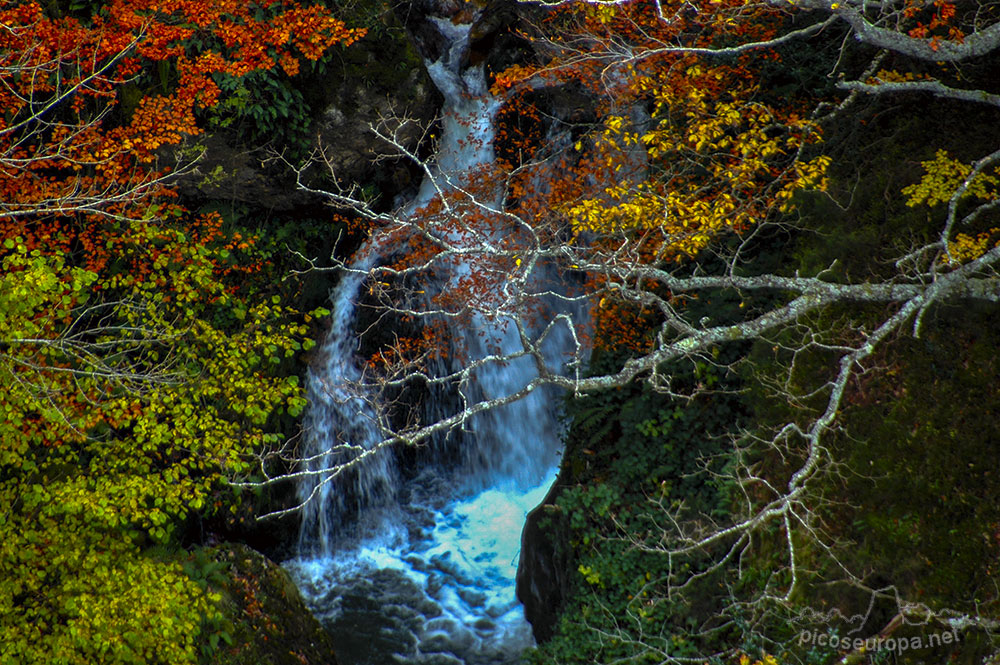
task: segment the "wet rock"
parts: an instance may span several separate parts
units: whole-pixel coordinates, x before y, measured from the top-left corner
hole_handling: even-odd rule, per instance
[[[454,654],[466,653],[473,649],[474,637],[464,630],[452,630],[451,632],[445,633],[438,633],[424,636],[421,642],[420,648],[422,652],[429,653]]]
[[[493,619],[498,619],[504,616],[508,612],[510,608],[504,605],[489,605],[485,610],[486,615]]]
[[[439,618],[427,622],[425,629],[427,633],[439,632],[447,634],[456,631],[457,627],[456,623],[452,620],[447,618]]]
[[[484,63],[488,84],[492,85],[496,75],[514,64],[527,64],[533,60],[534,54],[531,44],[521,36],[521,32],[527,27],[523,25],[522,15],[531,11],[515,2],[493,2],[485,9],[474,24],[470,36],[470,50],[469,57],[471,64]]]
[[[444,577],[440,574],[433,574],[428,577],[425,587],[427,594],[432,598],[439,599],[441,591],[444,586]]]
[[[414,662],[418,662],[421,665],[466,665],[461,659],[449,654],[437,653],[439,654],[432,654],[422,655]]]
[[[531,625],[535,640],[540,643],[551,638],[563,605],[568,595],[570,578],[569,543],[563,521],[554,504],[561,486],[557,480],[542,503],[528,514],[522,534],[521,547],[516,578],[516,592],[518,600],[524,605],[525,617]]]
[[[473,580],[468,575],[463,572],[458,564],[451,560],[451,551],[441,555],[436,555],[431,557],[430,562],[432,566],[454,580],[458,585],[465,586],[469,586],[473,584]]]
[[[420,557],[415,555],[411,555],[404,558],[404,560],[415,570],[421,572],[428,572],[429,568],[425,561]]]
[[[464,602],[470,607],[480,607],[485,605],[487,598],[486,594],[472,589],[466,589],[460,587],[457,592]]]
[[[474,622],[473,628],[479,631],[487,632],[488,633],[496,629],[496,623],[485,618],[481,618]]]
[[[378,19],[384,24],[370,30],[368,36],[343,51],[336,64],[331,63],[323,96],[323,112],[318,121],[317,148],[321,150],[330,172],[340,183],[367,183],[379,192],[397,194],[418,188],[421,174],[410,160],[402,156],[401,149],[417,154],[426,129],[432,124],[440,107],[440,97],[424,68],[423,59],[413,44],[413,38],[391,12],[386,12]],[[376,131],[398,143],[397,148],[378,136]]]
[[[338,650],[343,662],[355,665],[383,665],[387,654],[413,654],[425,619],[420,612],[412,608],[423,595],[413,582],[396,571],[380,571],[373,574],[369,584],[360,584],[338,589],[342,595],[339,612],[326,618],[324,622],[332,634],[339,636]]]

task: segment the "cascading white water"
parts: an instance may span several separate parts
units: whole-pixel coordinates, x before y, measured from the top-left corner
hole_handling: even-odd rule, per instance
[[[527,512],[541,501],[555,476],[560,438],[555,409],[557,397],[542,389],[519,401],[474,417],[462,442],[467,463],[456,469],[427,468],[405,483],[395,469],[391,449],[360,455],[382,438],[374,409],[347,388],[362,377],[356,359],[355,304],[367,273],[379,260],[380,248],[375,243],[361,249],[333,295],[332,325],[324,350],[325,365],[310,376],[309,469],[318,472],[300,484],[300,498],[310,500],[304,513],[299,558],[286,563],[314,612],[332,630],[342,649],[342,663],[514,663],[533,639],[514,592],[520,535]],[[487,91],[482,67],[461,69],[471,28],[438,18],[435,24],[452,45],[440,59],[426,67],[446,100],[434,177],[426,179],[410,209],[411,214],[468,172],[492,161],[494,122],[499,105]],[[537,375],[526,357],[507,363],[487,364],[475,373],[476,398],[499,398],[521,389]],[[509,353],[517,349],[519,340],[502,322],[475,316],[472,325],[453,331],[468,358],[485,358],[490,343]],[[329,481],[323,472],[356,458],[353,468]],[[555,362],[565,341],[552,336],[546,353]],[[352,529],[339,523],[343,514],[351,513]]]

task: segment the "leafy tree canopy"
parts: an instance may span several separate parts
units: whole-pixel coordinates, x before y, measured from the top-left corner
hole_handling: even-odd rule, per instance
[[[192,164],[182,145],[200,132],[196,112],[219,102],[219,76],[237,77],[279,66],[294,75],[302,59],[316,59],[334,44],[350,44],[364,33],[347,27],[321,6],[284,2],[181,2],[109,2],[85,18],[52,15],[35,2],[7,2],[0,10],[0,380],[0,530],[0,661],[11,662],[91,663],[95,662],[178,663],[198,661],[204,641],[199,632],[217,625],[216,599],[186,575],[174,552],[186,518],[236,509],[224,479],[247,472],[247,455],[284,440],[277,417],[298,414],[306,403],[296,377],[278,368],[307,344],[307,315],[284,304],[268,288],[268,267],[253,256],[253,239],[225,227],[219,214],[191,214],[176,202],[171,179]]]

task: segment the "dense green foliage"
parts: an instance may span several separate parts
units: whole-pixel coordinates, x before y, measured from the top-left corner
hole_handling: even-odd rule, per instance
[[[711,391],[690,401],[654,391],[637,384],[568,401],[569,431],[560,482],[567,483],[556,499],[557,512],[549,513],[547,526],[564,535],[565,561],[572,570],[570,595],[554,638],[529,656],[530,663],[593,663],[631,657],[648,649],[652,663],[665,656],[681,657],[699,654],[684,633],[710,619],[714,609],[709,603],[692,605],[686,600],[667,597],[662,555],[654,551],[665,509],[682,507],[683,515],[716,514],[726,509],[728,486],[714,482],[711,475],[726,463],[729,438],[744,418],[739,401],[729,392],[740,385],[736,377],[723,366],[735,357],[735,347],[716,352],[716,363],[679,363],[662,369],[672,374],[678,392],[701,386]],[[622,354],[609,352],[596,357],[593,370],[601,371],[624,361]]]
[[[872,595],[844,579],[843,569],[862,571],[864,583],[888,593],[978,616],[997,616],[1000,513],[995,498],[1000,490],[994,457],[1000,376],[995,307],[963,302],[934,308],[922,320],[920,338],[899,338],[880,351],[873,365],[880,369],[849,385],[839,427],[827,445],[834,470],[818,481],[823,507],[815,521],[830,550],[803,539],[797,553],[807,574],[790,603],[767,610],[739,604],[790,578],[773,576],[787,564],[787,551],[757,542],[742,557],[679,593],[663,583],[681,565],[698,567],[699,559],[671,558],[658,549],[661,534],[672,529],[666,517],[683,502],[691,524],[727,514],[734,487],[705,470],[705,457],[721,470],[740,444],[744,460],[776,483],[797,463],[773,449],[754,447],[752,437],[789,421],[807,422],[826,406],[823,390],[835,351],[800,351],[795,328],[750,347],[726,349],[724,360],[741,359],[738,379],[708,364],[672,368],[681,393],[695,381],[733,393],[703,395],[689,401],[673,399],[640,385],[584,396],[568,404],[569,431],[560,480],[566,483],[545,519],[563,537],[574,572],[555,637],[530,654],[531,663],[655,662],[704,653],[775,653],[782,662],[829,663],[846,652],[799,641],[804,612],[820,617],[819,630],[847,631],[846,617],[862,616],[866,636],[884,628],[901,608],[884,598],[872,604]],[[941,147],[962,155],[967,137],[949,131],[959,108],[944,103],[933,113],[916,114],[874,102],[829,131],[824,147],[835,156],[830,191],[851,203],[842,207],[824,195],[800,196],[796,230],[760,240],[752,267],[791,274],[828,269],[832,281],[889,273],[902,247],[934,237],[943,210],[908,205],[902,190],[922,176],[916,161],[930,159]],[[970,629],[959,643],[893,655],[902,662],[977,661],[997,648],[986,633]],[[812,322],[834,344],[848,336],[848,323],[878,320],[881,309],[843,306]],[[925,639],[944,624],[904,625],[893,632],[897,639]],[[724,321],[734,304],[723,295],[698,306]],[[608,356],[594,356],[594,370],[607,370]],[[983,123],[979,110],[972,109],[969,123]],[[854,151],[857,145],[878,146],[878,150]],[[648,334],[656,330],[656,320],[647,320]],[[794,401],[789,394],[812,395]]]
[[[161,248],[176,249],[183,265],[164,260],[146,281],[120,274],[107,283],[88,271],[73,271],[75,292],[67,292],[57,275],[62,263],[15,247],[4,263],[19,268],[6,274],[4,292],[14,299],[2,318],[7,339],[33,337],[38,321],[85,301],[84,287],[114,289],[119,299],[90,313],[116,323],[104,326],[96,341],[104,352],[128,357],[127,375],[120,365],[110,370],[104,359],[66,351],[58,341],[40,348],[37,359],[5,357],[5,392],[0,400],[6,417],[0,428],[3,450],[0,496],[8,509],[0,516],[5,534],[0,561],[6,581],[0,599],[4,629],[3,652],[37,662],[52,654],[50,662],[91,662],[99,656],[113,662],[185,662],[198,653],[193,644],[202,618],[212,617],[211,601],[168,557],[141,554],[149,544],[175,544],[189,513],[209,514],[233,505],[223,479],[248,471],[250,453],[285,438],[269,424],[273,414],[301,412],[304,402],[296,376],[283,376],[273,370],[303,345],[305,326],[289,322],[289,309],[268,301],[252,305],[231,296],[215,277],[208,247],[183,241],[178,233]],[[136,249],[161,239],[148,237],[149,225],[136,230]]]

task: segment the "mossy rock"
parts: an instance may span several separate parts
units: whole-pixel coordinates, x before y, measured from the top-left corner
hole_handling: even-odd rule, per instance
[[[224,631],[231,639],[219,641],[211,662],[220,665],[337,665],[333,639],[307,608],[297,588],[284,570],[262,554],[242,544],[223,544],[210,550],[212,560],[226,565],[222,574],[212,577],[212,589],[222,595],[220,606],[228,625]]]

